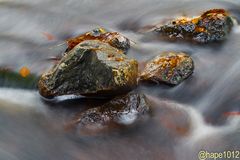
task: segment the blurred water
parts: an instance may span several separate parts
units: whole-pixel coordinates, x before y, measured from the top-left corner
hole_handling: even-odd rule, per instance
[[[154,86],[141,86],[137,89],[146,94],[151,101],[153,108],[153,115],[150,120],[135,127],[119,131],[115,131],[99,136],[84,136],[73,134],[67,131],[64,126],[78,113],[91,106],[95,106],[104,103],[104,100],[88,100],[76,99],[54,103],[50,102],[43,102],[36,90],[28,90],[5,87],[0,88],[0,160],[40,160],[44,159],[73,160],[97,160],[115,159],[120,160],[124,159],[139,160],[145,159],[154,160],[190,160],[197,159],[198,150],[205,149],[212,151],[220,151],[234,149],[240,149],[240,116],[226,116],[225,112],[239,111],[240,91],[239,83],[240,75],[239,69],[240,61],[240,27],[236,24],[231,34],[225,42],[207,45],[195,45],[188,43],[179,43],[145,40],[143,36],[135,31],[141,27],[179,16],[186,15],[195,16],[210,8],[226,8],[238,21],[240,17],[240,0],[208,1],[186,0],[179,1],[175,0],[135,0],[129,1],[105,0],[101,1],[91,0],[70,0],[66,1],[62,0],[0,0],[0,67],[8,67],[17,72],[23,65],[29,67],[32,73],[39,75],[53,65],[47,58],[59,55],[64,51],[64,47],[52,47],[61,43],[67,38],[92,29],[101,26],[110,30],[119,31],[137,44],[130,50],[129,55],[142,62],[149,59],[163,51],[185,51],[191,55],[195,63],[195,71],[191,77],[178,86],[170,87],[164,85]],[[49,33],[54,36],[54,40],[48,40],[43,33]]]

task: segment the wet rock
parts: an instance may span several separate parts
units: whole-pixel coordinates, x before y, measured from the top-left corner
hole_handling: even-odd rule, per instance
[[[194,65],[193,61],[190,56],[184,53],[178,52],[180,53],[174,52],[164,52],[147,63],[143,71],[140,76],[140,80],[145,81],[151,81],[159,83],[163,82],[166,83],[176,85],[178,84],[188,77],[192,74],[194,69]]]
[[[87,133],[91,134],[101,132],[112,127],[121,126],[125,126],[129,125],[134,124],[139,120],[143,120],[147,118],[149,114],[150,110],[150,107],[146,98],[145,95],[134,92],[131,92],[126,95],[120,96],[115,98],[103,105],[98,107],[89,109],[84,112],[80,113],[74,120],[72,124],[74,128],[76,128],[78,132],[83,133]]]
[[[78,36],[74,38],[68,39],[67,42],[68,46],[67,51],[71,50],[72,49],[78,44],[86,40],[97,40],[108,43],[113,47],[114,47],[123,51],[125,52],[123,53],[127,53],[127,52],[130,47],[130,40],[117,32],[108,32],[104,29],[102,28],[98,28],[86,33]]]
[[[68,95],[73,94],[78,95],[97,96],[95,95],[107,96],[122,93],[130,90],[137,85],[138,64],[136,60],[127,58],[123,53],[123,51],[117,49],[111,46],[107,43],[102,42],[98,40],[85,40],[76,46],[63,57],[60,62],[56,65],[49,71],[41,76],[40,80],[38,85],[40,94],[45,97],[50,97],[64,95]]]
[[[200,43],[204,43],[224,40],[231,30],[233,25],[233,21],[232,19],[227,12],[223,9],[213,9],[203,13],[200,17],[194,18],[183,18],[177,19],[172,21],[167,24],[159,26],[154,29],[154,32],[159,34],[161,36],[169,39],[172,40],[180,39],[189,40]]]

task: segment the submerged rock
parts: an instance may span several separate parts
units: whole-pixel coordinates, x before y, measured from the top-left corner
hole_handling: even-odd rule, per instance
[[[165,37],[171,40],[182,39],[187,40],[191,40],[200,43],[205,43],[215,41],[219,41],[224,40],[231,30],[233,25],[233,21],[232,19],[227,12],[223,9],[213,9],[203,13],[200,17],[194,18],[183,18],[177,19],[172,21],[167,24],[159,26],[154,29],[154,32],[160,34],[160,36]]]
[[[81,113],[76,117],[71,125],[73,125],[73,127],[77,129],[77,132],[85,133],[100,132],[106,129],[110,129],[111,127],[118,126],[124,126],[134,124],[137,120],[142,120],[148,117],[150,111],[150,107],[145,96],[145,95],[134,92],[131,92],[126,95],[120,96],[115,98],[103,105],[98,107],[89,109]]]
[[[125,52],[123,53],[127,53],[127,52],[130,47],[130,40],[117,32],[108,32],[104,29],[102,28],[98,28],[86,33],[73,38],[68,39],[67,42],[68,46],[67,51],[69,51],[75,47],[78,44],[86,40],[97,40],[108,43],[113,47],[114,47],[123,51]]]
[[[40,94],[45,97],[50,97],[64,95],[69,95],[69,94],[94,96],[99,95],[106,96],[113,95],[128,91],[137,85],[138,64],[136,60],[127,58],[126,55],[122,54],[123,51],[117,49],[111,46],[107,43],[102,42],[98,40],[85,40],[76,46],[63,57],[60,62],[56,65],[49,71],[41,76],[40,80],[38,85]]]
[[[145,81],[151,81],[159,83],[162,82],[175,85],[179,84],[181,82],[192,74],[194,69],[194,65],[193,61],[190,56],[184,53],[170,52],[164,52],[147,63],[143,71],[140,76],[140,80]]]

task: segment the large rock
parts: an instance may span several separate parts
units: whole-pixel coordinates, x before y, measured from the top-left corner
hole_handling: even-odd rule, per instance
[[[112,46],[118,49],[123,51],[124,53],[128,53],[127,52],[130,47],[130,40],[117,32],[107,32],[105,29],[101,28],[97,28],[89,32],[87,32],[83,34],[73,38],[68,39],[67,42],[68,46],[67,51],[71,50],[72,49],[78,44],[86,40],[97,40],[108,43]]]
[[[224,40],[231,30],[233,23],[232,19],[227,12],[223,9],[214,9],[205,12],[200,16],[196,18],[183,18],[174,20],[165,25],[161,25],[154,30],[154,32],[159,34],[160,36],[173,40],[179,39],[190,40],[200,43],[206,43],[208,42]]]
[[[145,81],[151,81],[159,83],[161,83],[161,82],[170,84],[174,85],[178,84],[188,77],[193,73],[194,65],[193,61],[190,56],[184,53],[170,52],[164,52],[147,63],[143,71],[140,76],[140,80]]]
[[[76,117],[74,119],[70,126],[72,127],[70,128],[74,128],[78,131],[77,132],[86,134],[92,134],[102,132],[106,130],[111,129],[111,127],[115,127],[126,126],[134,124],[138,121],[142,121],[146,120],[149,115],[150,110],[150,106],[145,96],[145,95],[134,92],[131,92],[127,94],[122,96],[120,96],[115,98],[105,104],[101,106],[89,109],[81,113]]]
[[[136,60],[127,58],[123,53],[123,51],[117,49],[111,46],[107,43],[102,42],[98,40],[85,40],[76,46],[65,55],[58,64],[54,66],[51,70],[41,76],[40,80],[38,85],[40,94],[45,97],[51,97],[56,96],[73,94],[78,95],[99,95],[106,96],[113,95],[128,91],[137,85],[138,64]]]

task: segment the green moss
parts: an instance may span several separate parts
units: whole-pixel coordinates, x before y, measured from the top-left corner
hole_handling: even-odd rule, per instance
[[[33,89],[37,89],[37,83],[39,78],[36,76],[32,74],[31,74],[24,78],[20,74],[13,71],[5,70],[0,70],[0,87],[9,87],[16,88]]]

